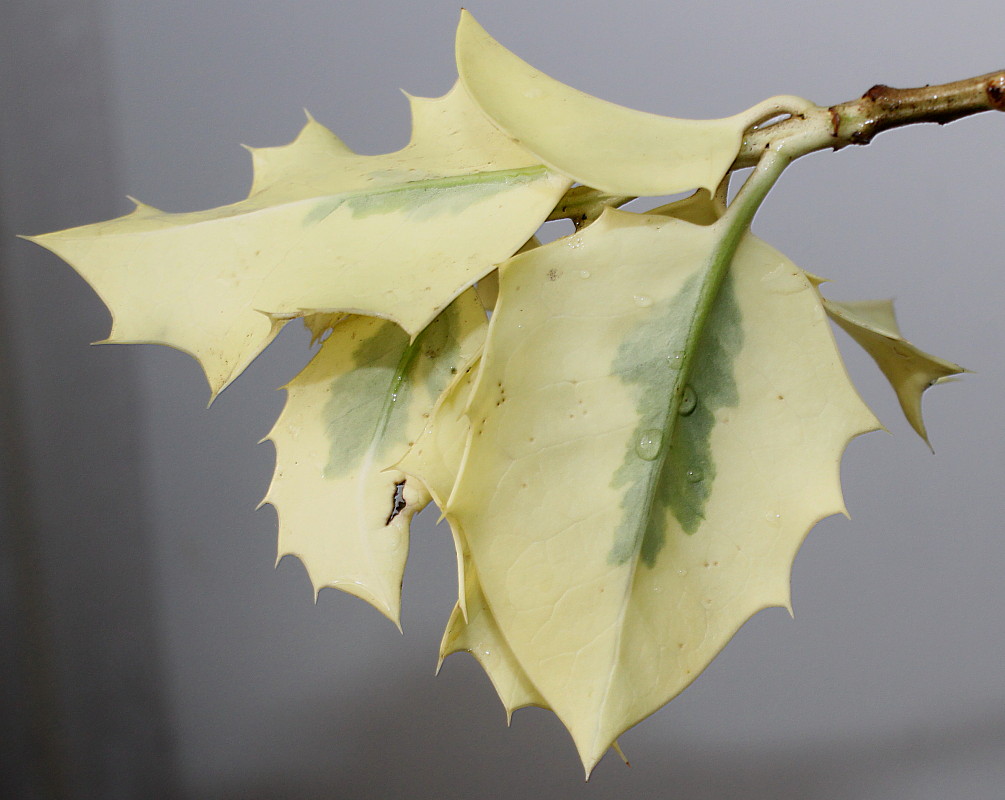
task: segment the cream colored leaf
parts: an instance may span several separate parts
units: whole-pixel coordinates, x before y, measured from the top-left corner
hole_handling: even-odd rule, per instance
[[[498,297],[498,269],[492,271],[482,278],[476,285],[479,298],[486,310],[490,312],[494,309],[496,301]],[[542,245],[540,241],[535,235],[525,243],[516,253],[522,253]]]
[[[110,307],[114,320],[108,342],[162,342],[194,355],[201,363],[214,394],[230,383],[271,340],[286,319],[318,311],[367,314],[395,321],[414,337],[458,294],[518,249],[534,232],[569,185],[491,125],[459,85],[441,99],[412,98],[413,136],[406,148],[388,155],[364,156],[353,153],[332,133],[311,118],[292,145],[252,150],[255,177],[249,198],[228,206],[194,213],[165,213],[140,203],[132,214],[113,220],[35,237],[35,241],[71,263]]]
[[[493,270],[481,279],[476,285],[479,297],[485,308],[489,311],[493,311],[498,295],[498,270]]]
[[[923,420],[921,403],[923,391],[951,376],[966,372],[965,368],[921,350],[903,338],[896,320],[892,300],[837,302],[824,299],[823,304],[829,316],[869,354],[892,385],[904,414],[914,430],[931,447]]]
[[[613,194],[640,196],[666,195],[701,187],[714,190],[737,156],[745,129],[778,114],[810,106],[807,101],[789,97],[773,98],[732,117],[710,120],[676,119],[626,108],[583,93],[546,76],[500,45],[465,10],[457,29],[456,52],[459,76],[473,98],[501,129],[537,155],[544,163],[583,184]]]
[[[456,365],[457,371],[451,383],[440,395],[420,434],[394,467],[419,479],[427,488],[434,501],[441,507],[445,506],[454,485],[465,446],[470,426],[464,412],[478,367],[481,351],[472,351],[470,360],[466,363]]]
[[[452,612],[440,646],[440,664],[449,655],[460,652],[468,652],[479,662],[491,681],[504,707],[509,721],[515,710],[529,706],[549,707],[517,660],[508,644],[482,591],[477,572],[468,554],[464,553],[465,564],[463,569],[465,604],[457,603]]]
[[[480,354],[479,350],[468,364],[459,366],[460,372],[439,398],[422,432],[395,467],[420,481],[432,497],[434,502],[442,509],[453,487],[470,427],[463,412],[467,402]],[[466,546],[456,525],[448,519],[455,547],[458,577],[458,604],[462,612],[466,615],[464,574]]]
[[[353,315],[335,326],[312,361],[287,387],[287,404],[269,436],[276,448],[276,472],[265,500],[276,507],[279,519],[279,555],[293,554],[303,562],[316,592],[331,585],[365,599],[397,623],[399,617],[401,579],[407,555],[410,518],[430,500],[422,484],[389,467],[399,460],[423,429],[436,400],[457,370],[477,353],[485,336],[486,317],[472,289],[450,304],[411,344],[407,334],[391,321]]]
[[[543,705],[543,700],[518,663],[501,633],[485,600],[461,530],[455,521],[448,516],[458,559],[459,599],[451,614],[440,648],[440,664],[450,654],[468,651],[483,667],[500,697],[509,718],[514,710],[530,705]],[[395,467],[422,482],[438,505],[444,507],[456,479],[470,427],[465,412],[478,363],[472,363],[442,395],[423,432],[405,456]]]
[[[311,337],[310,344],[314,345],[324,340],[330,333],[335,326],[349,317],[350,315],[339,312],[333,313],[319,313],[306,315],[302,318],[305,327],[309,332]]]
[[[816,520],[843,510],[839,481],[839,459],[849,439],[878,425],[848,381],[816,292],[801,270],[755,237],[744,237],[694,354],[695,366],[687,386],[677,380],[702,278],[726,222],[702,226],[666,217],[609,211],[582,232],[512,259],[501,267],[501,290],[469,412],[472,431],[462,470],[445,511],[461,526],[488,605],[522,669],[572,734],[588,772],[620,733],[661,706],[687,686],[752,614],[766,606],[789,606],[789,571],[798,546]]]

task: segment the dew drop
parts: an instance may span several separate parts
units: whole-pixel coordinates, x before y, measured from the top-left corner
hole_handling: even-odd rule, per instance
[[[591,273],[587,270],[581,270],[579,273],[579,277],[582,279],[587,279],[591,277]]]
[[[668,366],[672,369],[676,370],[680,369],[684,359],[684,354],[682,350],[677,350],[667,357]]]
[[[636,446],[636,452],[639,457],[648,461],[656,460],[660,450],[662,441],[662,432],[656,429],[650,429],[643,432],[640,436]]]
[[[648,296],[644,295],[635,295],[634,300],[635,304],[640,307],[648,307],[652,306],[653,302],[652,298]]]
[[[687,575],[688,573],[686,569],[681,568],[677,570],[677,575],[683,577]]]
[[[687,416],[693,413],[697,404],[697,397],[695,392],[692,387],[688,385],[684,389],[679,408],[679,414],[682,416]]]
[[[702,470],[696,468],[687,471],[686,476],[689,483],[696,483],[701,482],[704,478],[704,474]]]

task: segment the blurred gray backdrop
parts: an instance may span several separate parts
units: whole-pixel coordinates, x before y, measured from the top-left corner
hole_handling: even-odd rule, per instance
[[[211,409],[197,363],[165,348],[87,346],[108,333],[108,313],[81,280],[56,258],[14,237],[92,222],[130,211],[126,193],[173,212],[237,201],[250,185],[250,158],[239,146],[285,144],[300,130],[304,106],[362,153],[394,150],[408,141],[408,104],[398,90],[437,96],[451,87],[457,2],[286,0],[6,0],[0,24],[0,453],[0,795],[21,798],[630,798],[996,798],[1005,792],[1003,456],[1003,230],[1005,117],[992,115],[884,134],[870,146],[811,156],[792,167],[761,212],[754,229],[805,268],[833,279],[830,295],[841,300],[896,296],[902,328],[918,344],[977,372],[929,394],[924,405],[936,456],[909,430],[877,369],[839,337],[859,389],[890,429],[852,442],[842,467],[850,519],[830,518],[811,532],[793,571],[794,622],[779,608],[758,614],[686,693],[621,739],[633,767],[606,757],[586,785],[570,739],[550,715],[535,709],[518,712],[510,729],[488,681],[467,656],[452,657],[434,679],[437,646],[456,591],[450,534],[428,514],[416,525],[405,585],[404,636],[363,602],[329,589],[315,606],[303,567],[290,558],[275,566],[275,514],[256,510],[274,463],[271,445],[256,445],[280,412],[283,384],[307,361],[307,340],[292,327]],[[493,35],[539,68],[583,90],[623,104],[673,116],[724,117],[778,92],[830,103],[851,99],[878,81],[897,86],[948,81],[1005,66],[1000,0],[925,5],[899,0],[818,4],[782,0],[702,2],[471,0],[469,7]]]

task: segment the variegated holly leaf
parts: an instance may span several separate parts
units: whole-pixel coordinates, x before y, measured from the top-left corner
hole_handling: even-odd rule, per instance
[[[923,392],[930,387],[966,371],[963,367],[923,351],[903,338],[896,320],[892,300],[838,302],[824,299],[823,303],[828,315],[870,355],[893,387],[904,415],[918,435],[931,447],[922,415],[921,401]]]
[[[411,98],[413,125],[412,141],[399,152],[375,156],[358,155],[312,118],[291,145],[253,150],[254,182],[248,198],[231,205],[200,212],[169,214],[140,203],[132,214],[112,220],[32,238],[72,264],[110,307],[113,319],[109,342],[157,342],[191,353],[202,364],[214,395],[232,380],[268,345],[286,319],[320,311],[373,315],[397,322],[414,337],[456,296],[518,249],[537,229],[570,184],[491,125],[459,85],[441,99]]]
[[[441,392],[481,349],[487,317],[472,288],[460,296],[413,341],[395,323],[371,317],[351,316],[335,325],[310,363],[287,387],[287,404],[268,438],[276,447],[276,472],[265,500],[276,507],[279,519],[279,555],[294,554],[304,563],[316,592],[329,585],[363,598],[398,623],[401,581],[408,550],[408,528],[412,516],[430,500],[424,486],[393,467],[421,433]]]
[[[715,189],[738,155],[744,130],[771,117],[809,107],[808,101],[792,97],[774,97],[732,117],[709,120],[692,120],[667,117],[626,108],[580,92],[538,71],[494,40],[465,10],[456,33],[456,54],[459,76],[470,94],[494,123],[551,167],[581,183],[614,195],[653,196],[672,194],[694,188]]]
[[[463,467],[445,512],[461,527],[487,604],[520,667],[570,731],[588,772],[620,733],[665,703],[690,683],[750,616],[764,607],[789,604],[789,573],[798,545],[816,520],[843,510],[839,481],[839,459],[849,439],[878,425],[847,378],[816,292],[802,271],[758,239],[745,234],[706,323],[700,322],[699,293],[715,246],[729,232],[727,219],[706,226],[660,216],[609,212],[578,234],[516,257],[502,266],[500,294],[468,413],[472,427]],[[679,368],[694,363],[686,381]]]

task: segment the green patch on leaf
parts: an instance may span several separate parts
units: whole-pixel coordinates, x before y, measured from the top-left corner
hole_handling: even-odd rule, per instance
[[[353,352],[353,358],[356,368],[332,380],[325,411],[328,421],[327,432],[330,443],[330,457],[325,470],[325,478],[336,478],[344,476],[357,466],[374,443],[393,441],[395,436],[381,436],[392,424],[396,399],[393,391],[403,354],[409,348],[408,335],[394,323],[384,321],[377,323],[372,335],[361,340]]]
[[[408,335],[396,324],[385,321],[377,322],[372,335],[361,340],[352,354],[356,369],[334,378],[326,407],[331,456],[325,470],[325,477],[336,478],[343,476],[356,467],[372,447],[377,458],[383,458],[387,446],[401,440],[406,423],[409,394],[419,380],[434,397],[449,380],[451,367],[459,351],[461,326],[460,311],[456,301],[448,307],[410,343]]]
[[[611,371],[625,382],[636,386],[639,422],[626,448],[625,460],[612,479],[612,488],[629,487],[622,500],[623,515],[609,559],[613,563],[622,565],[637,554],[651,568],[667,540],[670,511],[684,533],[693,534],[700,526],[717,471],[710,442],[717,409],[736,405],[739,400],[732,367],[743,341],[740,312],[729,277],[725,280],[710,313],[692,362],[695,366],[688,382],[682,386],[680,368],[686,360],[684,349],[696,310],[703,274],[696,274],[686,282],[679,294],[653,309],[653,315],[632,331],[621,346]]]
[[[519,169],[488,172],[413,181],[401,185],[372,190],[352,192],[325,198],[314,205],[303,220],[304,227],[319,223],[345,204],[355,219],[374,215],[404,212],[411,221],[424,221],[439,215],[458,214],[478,202],[506,189],[539,179],[547,173],[545,167],[530,167]]]

